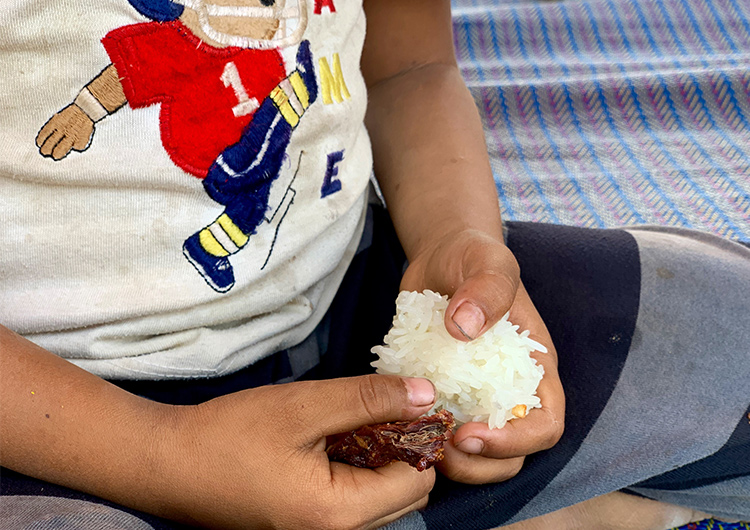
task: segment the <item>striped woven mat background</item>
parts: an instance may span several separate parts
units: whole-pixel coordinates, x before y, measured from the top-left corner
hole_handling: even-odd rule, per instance
[[[500,201],[506,219],[601,227],[641,224],[673,225],[703,230],[736,240],[750,241],[750,0],[453,0],[456,49],[462,70],[481,111]]]
[[[678,530],[750,530],[750,523],[741,523],[735,524],[727,523],[711,519],[695,523],[692,523],[682,527]]]

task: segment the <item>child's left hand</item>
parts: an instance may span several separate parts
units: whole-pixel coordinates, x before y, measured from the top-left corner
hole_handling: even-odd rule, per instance
[[[552,447],[561,437],[564,424],[565,400],[557,369],[556,351],[546,327],[520,280],[518,265],[510,250],[500,241],[479,231],[463,231],[444,236],[412,259],[401,283],[401,289],[419,291],[430,289],[449,296],[451,300],[446,312],[445,324],[450,334],[460,340],[467,341],[480,335],[492,326],[509,310],[509,319],[523,330],[530,329],[530,338],[548,347],[548,353],[534,352],[531,356],[544,366],[545,374],[537,391],[542,403],[542,408],[531,410],[525,418],[510,421],[501,429],[490,429],[486,423],[467,423],[459,428],[445,450],[445,459],[439,466],[440,471],[453,480],[466,483],[486,483],[506,480],[519,473],[526,455]]]

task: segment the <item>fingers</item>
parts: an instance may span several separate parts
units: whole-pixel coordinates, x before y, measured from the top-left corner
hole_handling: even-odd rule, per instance
[[[435,391],[432,383],[425,379],[372,374],[364,376],[331,380],[292,383],[285,386],[288,391],[288,405],[283,408],[294,415],[292,419],[306,427],[299,432],[310,433],[312,427],[312,434],[323,436],[344,432],[369,424],[412,419],[428,411],[434,403]]]
[[[549,351],[545,353],[538,351],[531,354],[544,368],[544,375],[536,392],[541,402],[541,408],[531,410],[525,418],[511,420],[501,429],[490,429],[485,423],[468,423],[460,427],[455,434],[454,443],[461,451],[490,458],[502,459],[523,456],[552,447],[560,438],[563,432],[565,412],[565,398],[561,382],[557,370],[557,359],[556,352],[549,333],[529,297],[523,285],[519,284],[515,301],[511,313],[512,321],[531,331],[530,337],[546,346]]]
[[[515,297],[517,285],[509,274],[503,273],[479,273],[469,278],[461,285],[452,298],[446,311],[445,325],[450,334],[458,340],[467,341],[473,340],[490,328],[509,310]]]
[[[436,466],[444,475],[452,480],[468,484],[482,484],[499,482],[507,480],[518,474],[523,465],[524,456],[505,459],[488,458],[483,456],[468,454],[456,448],[451,442],[444,446],[444,459]]]
[[[489,429],[485,423],[467,423],[457,430],[455,434],[455,444],[459,450],[466,453],[479,455],[489,458],[502,459],[523,456],[551,448],[559,441],[563,431],[563,422],[550,419],[550,415],[543,409],[534,409],[526,418],[509,421],[502,429]]]
[[[308,430],[313,426],[317,426],[319,434],[325,435],[348,431],[364,425],[413,418],[429,410],[435,399],[434,386],[426,379],[376,375],[343,379],[311,382],[305,386],[301,394],[309,404]],[[359,528],[368,525],[375,527],[395,519],[407,512],[425,505],[427,496],[434,485],[435,475],[434,469],[421,472],[402,462],[397,462],[375,469],[363,469],[340,463],[333,462],[329,464],[333,499],[339,500],[331,506],[358,507],[337,512],[336,517],[346,518],[337,522],[336,527]],[[324,441],[320,438],[314,450],[323,449]]]
[[[331,463],[332,482],[335,490],[334,495],[341,495],[349,506],[359,507],[350,517],[356,517],[355,521],[345,521],[343,526],[359,528],[370,521],[378,521],[368,526],[374,528],[393,520],[410,511],[424,507],[427,501],[427,497],[435,482],[435,471],[432,469],[420,472],[402,462],[396,462],[377,469],[362,469],[338,463]]]
[[[288,385],[307,402],[306,424],[300,431],[318,429],[318,437],[348,431],[364,425],[412,418],[428,411],[434,402],[435,392],[431,383],[425,379],[377,375],[349,378]],[[325,463],[330,470],[331,498],[336,500],[328,506],[357,508],[338,510],[332,515],[337,527],[360,528],[377,522],[384,524],[409,511],[423,506],[435,480],[434,468],[421,472],[402,462],[395,462],[376,469],[363,469],[337,462]],[[324,438],[320,438],[312,450],[326,460]]]
[[[557,370],[556,352],[548,332],[523,286],[519,284],[511,315],[512,321],[532,331],[531,338],[547,346],[548,353],[536,352],[531,354],[546,370],[537,390],[542,407],[531,411],[523,418],[511,420],[501,429],[490,429],[485,423],[466,423],[455,432],[450,448],[446,448],[446,458],[440,468],[462,482],[479,483],[510,478],[518,471],[525,455],[551,448],[562,437],[565,415],[565,399],[561,382]]]
[[[537,391],[543,407],[530,410],[526,417],[512,420],[500,429],[490,429],[486,423],[466,423],[457,430],[454,436],[454,444],[463,451],[491,458],[509,458],[523,456],[550,448],[558,442],[564,431],[565,401],[562,385],[556,370],[551,368],[546,371]]]
[[[445,325],[450,334],[455,338],[463,341],[472,340],[494,325],[512,307],[520,281],[518,264],[508,248],[497,242],[481,245],[476,249],[469,249],[464,259],[463,280],[453,295],[446,311]]]
[[[445,324],[448,331],[454,338],[464,341],[472,340],[494,325],[510,308],[513,303],[520,280],[519,266],[511,251],[495,236],[476,230],[464,230],[435,245],[412,261],[404,274],[401,285],[402,289],[421,291],[428,288],[450,296],[451,300],[446,311]]]
[[[454,436],[454,443],[461,451],[490,458],[502,459],[523,456],[553,447],[559,440],[564,431],[565,401],[562,385],[556,371],[551,369],[546,371],[537,391],[542,403],[542,408],[533,409],[523,418],[511,420],[502,429],[491,429],[484,423],[466,423],[457,430]]]

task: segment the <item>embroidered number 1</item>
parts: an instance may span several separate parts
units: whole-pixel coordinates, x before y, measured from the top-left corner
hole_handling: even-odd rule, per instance
[[[234,62],[228,62],[225,66],[221,79],[226,87],[232,88],[239,103],[232,108],[233,114],[238,117],[253,113],[259,106],[257,98],[249,98],[241,79],[239,72]]]

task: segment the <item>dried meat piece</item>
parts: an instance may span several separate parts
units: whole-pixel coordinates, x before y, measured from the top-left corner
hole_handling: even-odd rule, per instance
[[[330,460],[348,463],[357,467],[370,468],[380,467],[394,461],[403,461],[420,471],[430,468],[443,458],[443,446],[447,439],[447,432],[455,426],[453,415],[448,411],[442,410],[433,415],[421,417],[412,422],[396,422],[365,426],[353,431],[336,435],[329,438],[329,445],[326,450]]]

